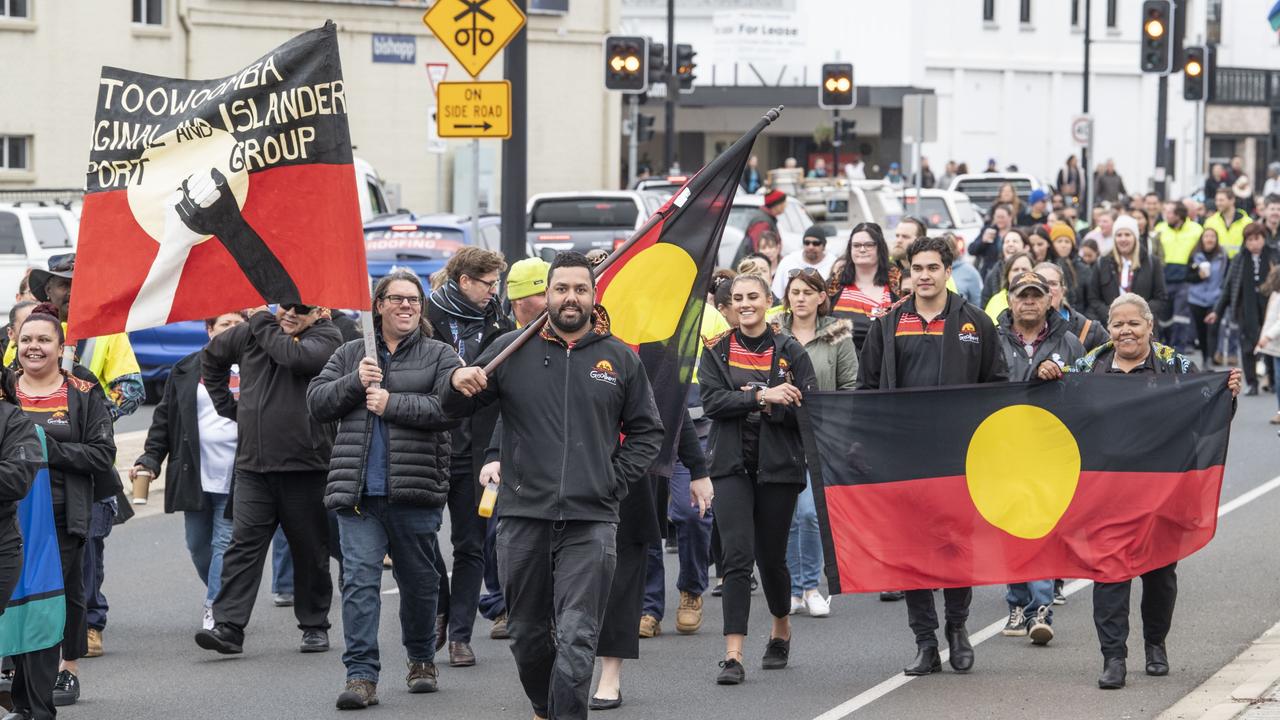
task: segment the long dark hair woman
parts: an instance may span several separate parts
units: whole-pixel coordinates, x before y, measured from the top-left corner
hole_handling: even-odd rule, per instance
[[[1205,323],[1214,324],[1224,313],[1229,305],[1234,309],[1234,318],[1239,327],[1241,355],[1248,395],[1258,395],[1258,383],[1255,348],[1259,338],[1268,297],[1258,289],[1266,279],[1272,266],[1280,262],[1277,252],[1265,244],[1266,230],[1260,222],[1249,223],[1243,231],[1243,247],[1232,261],[1228,269],[1223,293],[1218,299],[1213,312],[1206,316]]]
[[[1072,309],[1082,313],[1088,310],[1088,290],[1092,271],[1080,256],[1075,232],[1068,223],[1057,222],[1049,228],[1050,242],[1050,259],[1062,269],[1065,299]]]
[[[899,271],[891,266],[888,247],[882,229],[876,223],[859,223],[852,228],[844,255],[835,265],[827,291],[831,298],[831,316],[848,320],[852,323],[854,345],[860,349],[873,317],[891,306],[896,299],[896,288]]]
[[[45,430],[56,533],[61,557],[66,610],[63,644],[49,649],[15,657],[14,688],[22,686],[33,705],[53,700],[56,690],[59,705],[74,703],[80,692],[77,661],[87,650],[86,596],[83,581],[84,549],[95,492],[93,475],[111,470],[116,453],[111,418],[102,390],[93,383],[71,376],[58,367],[66,339],[55,306],[42,303],[24,320],[17,333],[17,355],[19,370],[5,376],[5,394],[15,398],[29,419]],[[40,718],[42,711],[32,706],[32,715]]]
[[[746,274],[733,280],[732,301],[738,317],[739,327],[709,343],[698,366],[704,413],[713,421],[708,441],[709,472],[715,493],[715,511],[722,545],[724,586],[722,595],[726,649],[718,684],[739,685],[746,678],[742,660],[751,602],[751,580],[753,563],[760,568],[761,583],[773,622],[762,665],[764,669],[779,669],[787,666],[790,646],[790,576],[786,559],[789,532],[797,497],[805,485],[804,459],[796,412],[805,391],[816,389],[816,379],[810,358],[796,339],[774,333],[765,318],[773,299],[769,285],[760,277]]]

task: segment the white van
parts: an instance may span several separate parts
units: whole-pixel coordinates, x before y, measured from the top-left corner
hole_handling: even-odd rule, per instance
[[[367,222],[372,218],[396,210],[388,203],[382,180],[372,165],[368,162],[358,157],[354,157],[353,161],[356,177],[357,192],[359,199],[362,223]]]
[[[30,268],[47,268],[48,259],[55,255],[74,252],[78,237],[78,220],[73,212],[60,205],[24,201],[13,203],[0,204],[0,312],[6,313],[13,306],[20,281]]]

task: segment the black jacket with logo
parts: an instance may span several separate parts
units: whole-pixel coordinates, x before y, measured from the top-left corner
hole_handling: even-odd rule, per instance
[[[332,430],[323,426],[309,415],[305,392],[311,379],[319,374],[341,343],[341,334],[329,320],[321,319],[294,338],[284,333],[274,315],[263,311],[254,314],[247,322],[231,328],[211,340],[203,351],[202,370],[207,390],[219,414],[238,422],[237,470],[261,473],[327,471],[332,443]],[[239,400],[234,400],[228,387],[231,365],[239,363],[241,386]]]
[[[948,308],[943,331],[940,385],[957,385],[1007,381],[1008,373],[995,326],[985,312],[966,302],[963,297],[949,291]],[[904,312],[916,313],[914,296],[909,296],[885,315],[873,321],[860,355],[859,372],[859,389],[894,389],[899,387],[897,357],[896,334],[899,319]]]
[[[441,397],[443,409],[454,418],[469,415],[490,404],[498,405],[503,420],[491,446],[489,460],[501,460],[502,474],[496,515],[559,521],[568,520],[619,522],[619,503],[628,492],[630,483],[639,482],[659,453],[663,440],[663,427],[644,368],[635,352],[610,334],[607,314],[598,305],[593,314],[594,328],[570,348],[548,326],[513,353],[489,375],[486,390],[469,399],[446,384]],[[520,336],[510,332],[493,343],[473,364],[483,367]]]
[[[699,386],[704,413],[713,421],[707,443],[708,474],[713,479],[746,474],[742,443],[742,423],[752,412],[760,412],[759,447],[757,479],[761,483],[805,485],[805,461],[796,408],[790,406],[774,405],[768,413],[761,412],[755,388],[745,392],[731,380],[728,357],[732,330],[709,341],[699,364]],[[803,392],[816,391],[818,387],[812,363],[803,346],[792,336],[775,333],[769,379],[770,388],[789,382]]]

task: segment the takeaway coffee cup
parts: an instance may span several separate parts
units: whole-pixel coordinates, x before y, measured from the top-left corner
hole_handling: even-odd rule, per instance
[[[145,505],[148,501],[149,486],[154,476],[149,470],[141,469],[135,473],[135,477],[132,481],[132,503],[135,505]]]

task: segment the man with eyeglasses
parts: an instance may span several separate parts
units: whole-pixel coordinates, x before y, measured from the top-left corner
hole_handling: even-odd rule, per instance
[[[307,412],[306,388],[341,344],[341,336],[322,308],[293,303],[281,305],[274,314],[264,305],[253,312],[248,322],[227,330],[211,340],[203,352],[202,371],[206,389],[218,413],[237,422],[237,446],[232,497],[232,539],[224,555],[221,587],[213,605],[214,628],[196,633],[198,646],[224,654],[241,654],[245,628],[248,624],[273,534],[281,526],[289,544],[295,570],[295,616],[302,631],[301,653],[328,651],[328,615],[332,593],[328,546],[329,524],[323,501],[333,436]],[[230,392],[229,381],[233,365],[239,367],[240,389],[238,400]]]
[[[497,421],[498,409],[496,405],[481,410],[451,431],[450,485],[448,502],[453,560],[452,577],[448,573],[442,555],[437,551],[437,569],[441,577],[436,632],[437,648],[443,647],[447,637],[449,664],[454,667],[472,667],[477,660],[470,645],[485,571],[484,546],[487,524],[477,513],[480,495],[477,481],[487,447]],[[503,312],[498,298],[502,273],[507,266],[501,253],[472,246],[461,248],[444,267],[446,282],[431,294],[425,312],[435,338],[453,347],[465,365],[473,362],[497,337],[514,329],[514,324]]]
[[[785,286],[792,271],[801,269],[810,268],[817,270],[825,280],[829,275],[836,258],[835,254],[826,252],[827,234],[823,227],[814,224],[804,232],[802,249],[791,253],[782,258],[775,273],[771,290],[776,298],[781,298],[785,292]]]

